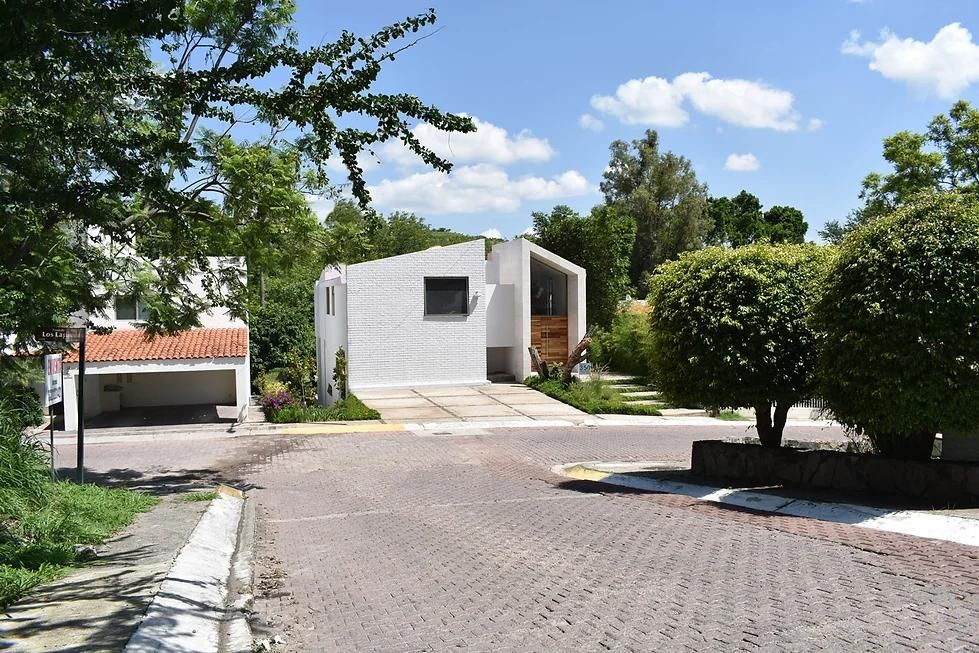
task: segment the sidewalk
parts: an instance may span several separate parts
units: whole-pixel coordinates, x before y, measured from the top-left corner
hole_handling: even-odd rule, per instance
[[[506,419],[486,418],[472,418],[457,421],[409,422],[388,422],[372,420],[275,424],[267,422],[245,423],[230,427],[220,424],[101,429],[87,429],[85,435],[86,445],[126,442],[197,440],[251,437],[269,435],[323,435],[357,433],[398,432],[427,432],[518,428],[572,428],[613,426],[634,427],[638,426],[657,427],[739,425],[747,429],[753,428],[754,421],[728,421],[702,416],[655,416],[602,414],[588,415],[581,419],[507,417]],[[801,426],[827,428],[837,426],[832,420],[813,420],[791,419],[786,422],[786,427]],[[56,432],[55,446],[73,446],[76,442],[76,434],[72,432]]]
[[[97,549],[98,557],[94,563],[70,572],[67,576],[35,590],[26,598],[9,608],[0,619],[0,649],[28,653],[57,651],[63,653],[121,652],[136,629],[178,554],[208,506],[207,502],[179,501],[179,494],[163,497],[160,504],[149,512],[139,515],[134,523]]]

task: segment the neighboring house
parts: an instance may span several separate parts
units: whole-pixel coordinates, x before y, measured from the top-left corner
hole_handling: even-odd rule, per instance
[[[150,339],[134,323],[146,319],[146,311],[137,299],[130,297],[116,297],[104,315],[88,316],[93,325],[113,327],[113,331],[106,335],[88,334],[86,343],[85,416],[89,418],[123,409],[169,406],[206,406],[222,407],[221,416],[243,420],[247,415],[250,392],[248,329],[243,321],[232,318],[222,309],[201,315],[202,326],[173,336],[160,336]],[[71,352],[65,358],[64,397],[76,398],[78,379],[78,352]],[[71,399],[64,403],[64,430],[76,430],[78,423],[77,401]],[[193,279],[191,292],[200,292],[200,279]],[[212,265],[228,264],[229,259],[212,259]]]
[[[340,398],[333,379],[337,352],[342,347],[347,357],[348,389],[353,392],[374,387],[486,383],[489,377],[499,375],[521,380],[532,373],[528,348],[535,345],[548,361],[562,362],[585,333],[585,270],[523,238],[496,245],[486,258],[483,239],[363,263],[326,267],[315,289],[318,383],[320,403],[329,404]]]

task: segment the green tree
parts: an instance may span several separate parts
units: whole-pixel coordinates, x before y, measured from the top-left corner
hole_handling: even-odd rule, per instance
[[[979,194],[979,111],[968,102],[961,99],[953,105],[948,114],[939,114],[931,120],[925,133],[903,130],[883,140],[883,158],[892,165],[892,171],[884,174],[875,172],[867,175],[863,181],[860,195],[863,205],[852,213],[845,222],[833,221],[826,224],[820,235],[829,242],[839,242],[845,234],[878,217],[888,214],[919,193],[926,191],[961,193],[974,196]]]
[[[651,370],[665,398],[678,405],[696,403],[713,408],[753,407],[756,413],[756,427],[763,446],[779,447],[789,407],[815,390],[816,336],[807,321],[807,308],[813,300],[827,251],[817,246],[756,244],[734,249],[713,247],[681,255],[679,260],[663,264],[651,281]]]
[[[804,240],[808,226],[801,211],[792,207],[784,206],[774,206],[763,212],[761,201],[754,195],[743,190],[734,198],[720,197],[711,197],[708,201],[708,215],[713,228],[707,238],[707,244],[737,247],[759,242],[801,244]]]
[[[805,242],[805,238],[808,228],[808,224],[805,220],[803,214],[799,209],[787,206],[776,205],[769,208],[764,214],[766,233],[765,241],[774,244],[784,243],[793,244],[801,244]]]
[[[646,276],[662,262],[676,258],[680,253],[701,246],[711,227],[707,213],[707,190],[704,184],[699,183],[690,160],[670,152],[660,153],[658,134],[653,130],[647,130],[643,138],[627,143],[618,139],[610,145],[610,162],[600,186],[607,203],[633,218],[637,229],[630,274],[632,284],[645,293]]]
[[[868,222],[844,240],[824,282],[824,290],[814,310],[813,323],[822,334],[819,359],[821,392],[836,420],[869,438],[878,453],[889,456],[928,459],[937,431],[974,431],[979,423],[979,200],[956,193],[927,194],[907,200],[901,209]]]
[[[431,11],[397,22],[365,38],[345,31],[333,42],[303,49],[291,27],[295,6],[291,0],[149,0],[140,3],[81,0],[67,4],[16,1],[0,4],[0,23],[8,28],[0,48],[6,61],[0,83],[0,237],[0,346],[30,346],[32,331],[39,325],[62,322],[74,310],[98,311],[106,306],[119,280],[139,277],[152,307],[148,330],[172,331],[200,324],[197,312],[204,304],[229,306],[233,315],[245,315],[246,297],[235,272],[211,270],[205,255],[230,241],[243,249],[238,253],[264,261],[278,247],[270,235],[293,233],[296,217],[274,203],[282,199],[294,207],[296,177],[309,190],[328,187],[327,162],[337,156],[347,166],[351,192],[363,204],[370,199],[356,155],[390,139],[399,140],[435,169],[449,170],[450,164],[420,144],[410,129],[419,121],[453,133],[475,129],[469,118],[446,114],[408,94],[380,92],[373,87],[382,69],[436,19]],[[207,302],[186,302],[189,279],[198,273],[206,276]],[[141,260],[159,261],[149,271],[138,269]]]
[[[632,290],[629,277],[630,260],[635,238],[635,222],[615,207],[597,206],[586,216],[581,216],[565,205],[559,205],[549,213],[536,212],[531,215],[535,233],[533,240],[545,248],[586,269],[586,307],[589,323],[607,327],[611,325],[619,304]]]

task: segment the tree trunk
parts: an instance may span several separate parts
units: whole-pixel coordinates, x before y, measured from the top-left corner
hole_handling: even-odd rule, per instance
[[[585,359],[585,353],[591,342],[595,327],[593,326],[587,330],[585,335],[572,351],[569,355],[565,364],[562,375],[562,383],[567,386],[571,381],[573,368]]]
[[[535,347],[531,346],[528,349],[530,354],[532,366],[534,370],[542,380],[549,380],[549,370],[546,362]]]
[[[770,402],[762,402],[754,406],[756,417],[756,428],[762,446],[776,448],[781,445],[781,429],[776,430],[776,427],[772,420],[771,410],[772,406]]]

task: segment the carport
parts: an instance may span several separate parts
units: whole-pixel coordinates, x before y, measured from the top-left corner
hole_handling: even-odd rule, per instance
[[[172,424],[241,421],[246,416],[250,389],[247,329],[197,329],[176,335],[147,339],[141,330],[120,330],[110,334],[89,336],[87,344],[85,390],[85,424],[94,427],[125,427]],[[75,397],[78,379],[77,354],[71,354],[66,360],[65,397]],[[77,429],[77,409],[74,400],[65,403],[65,430]]]

